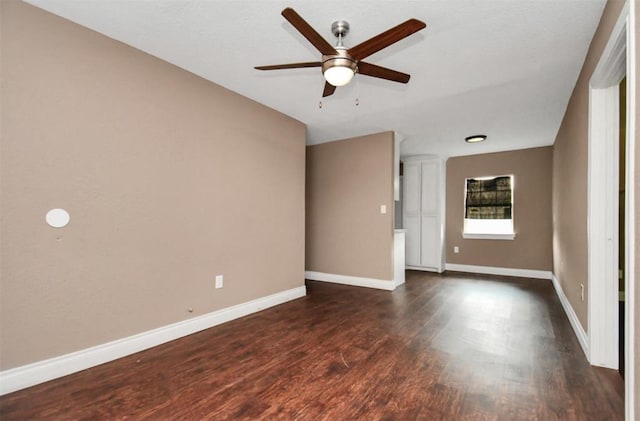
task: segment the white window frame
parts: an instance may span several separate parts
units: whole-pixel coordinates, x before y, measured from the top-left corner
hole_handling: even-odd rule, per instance
[[[508,220],[486,220],[468,219],[463,217],[463,238],[468,239],[482,239],[505,240],[514,240],[516,235],[514,228],[514,174],[487,176],[477,177],[469,177],[465,178],[464,191],[464,211],[466,214],[467,182],[468,179],[483,180],[488,180],[500,177],[511,177],[511,218]]]

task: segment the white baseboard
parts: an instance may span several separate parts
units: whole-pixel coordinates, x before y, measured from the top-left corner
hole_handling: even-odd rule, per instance
[[[310,271],[305,271],[305,278],[311,280],[328,282],[354,286],[365,287],[386,290],[394,290],[396,287],[394,280],[385,280],[370,278],[358,277],[325,273]]]
[[[474,273],[507,276],[530,278],[552,280],[552,272],[548,271],[523,269],[483,266],[465,265],[447,263],[444,269],[451,271],[467,272]]]
[[[406,266],[406,269],[409,270],[423,271],[426,272],[443,273],[442,272],[436,268],[429,267],[413,266]]]
[[[216,311],[190,319],[93,347],[68,354],[0,372],[0,396],[5,394],[64,376],[111,361],[115,360],[206,329],[301,297],[306,296],[306,286],[301,286]]]
[[[552,279],[553,285],[562,305],[577,338],[588,361],[590,361],[589,346],[588,337],[578,318],[555,275],[552,275]]]

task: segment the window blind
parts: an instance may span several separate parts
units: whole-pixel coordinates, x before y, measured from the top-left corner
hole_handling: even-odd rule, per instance
[[[512,195],[511,176],[502,176],[489,179],[467,179],[466,191],[465,214],[465,218],[470,219],[512,219]]]

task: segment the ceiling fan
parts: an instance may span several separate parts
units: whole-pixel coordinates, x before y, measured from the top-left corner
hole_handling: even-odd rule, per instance
[[[393,44],[426,27],[425,23],[416,19],[410,19],[368,40],[348,49],[343,46],[342,39],[349,31],[349,23],[342,20],[332,23],[332,33],[339,39],[335,48],[319,34],[296,12],[291,8],[287,8],[282,11],[282,15],[322,54],[321,61],[296,63],[262,66],[255,66],[256,70],[272,70],[317,67],[321,67],[326,81],[323,93],[323,98],[332,95],[335,91],[336,87],[348,84],[356,73],[402,83],[407,83],[411,75],[361,61],[367,57]]]

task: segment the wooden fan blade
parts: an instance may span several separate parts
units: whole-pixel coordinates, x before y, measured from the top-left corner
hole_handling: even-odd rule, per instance
[[[416,19],[411,19],[390,29],[370,39],[359,44],[348,50],[350,55],[357,60],[363,59],[378,51],[391,45],[426,27],[425,23]]]
[[[272,70],[287,69],[304,68],[315,67],[319,67],[323,64],[320,62],[303,62],[299,63],[294,63],[274,65],[258,66],[254,67],[254,69],[261,70]]]
[[[364,75],[388,80],[406,84],[410,80],[410,75],[390,69],[368,63],[364,62],[358,62],[358,73]]]
[[[327,82],[325,82],[325,85],[323,93],[323,97],[326,97],[332,95],[335,91],[336,90],[336,86],[334,86]]]
[[[320,35],[299,15],[291,8],[287,8],[282,11],[282,16],[290,22],[300,33],[324,55],[334,55],[338,53],[335,48]]]

